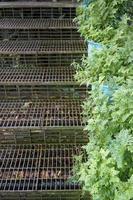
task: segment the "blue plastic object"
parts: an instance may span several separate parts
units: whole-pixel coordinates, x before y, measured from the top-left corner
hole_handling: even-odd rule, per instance
[[[103,49],[103,45],[99,43],[92,41],[88,41],[88,56],[92,56],[92,54],[94,50],[98,50],[98,51]]]
[[[108,85],[103,85],[102,84],[101,89],[104,95],[109,96],[107,97],[112,97],[112,96],[114,92],[114,90]]]
[[[101,86],[101,90],[105,96],[109,97],[109,103],[112,103],[113,101],[113,94],[116,92],[114,91],[121,89],[117,86],[119,85],[114,84],[116,85],[112,85],[104,84]]]
[[[87,7],[90,3],[92,1],[90,0],[83,0],[83,5]]]

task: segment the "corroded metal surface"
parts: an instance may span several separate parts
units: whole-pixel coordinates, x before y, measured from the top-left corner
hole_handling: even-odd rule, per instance
[[[80,100],[71,100],[67,99],[63,100],[56,100],[44,99],[46,100],[26,101],[23,100],[19,101],[13,101],[7,100],[9,101],[0,101],[0,128],[31,128],[52,128],[52,129],[56,128],[65,127],[66,129],[69,128],[83,127],[84,125],[82,117],[82,109]]]
[[[63,146],[55,145],[46,145],[48,146],[42,145],[9,145],[7,146],[0,146],[0,190],[3,191],[33,191],[38,190],[36,191],[61,190],[75,190],[80,189],[80,185],[76,182],[68,181],[72,174],[72,170],[74,163],[74,155],[80,155],[81,151],[81,145],[74,146],[70,145],[61,145]]]
[[[74,54],[82,53],[80,54],[86,53],[87,47],[83,41],[71,40],[73,41],[65,40],[47,40],[43,41],[0,41],[0,54],[21,54],[37,54],[35,53],[42,54],[69,54],[76,53]]]

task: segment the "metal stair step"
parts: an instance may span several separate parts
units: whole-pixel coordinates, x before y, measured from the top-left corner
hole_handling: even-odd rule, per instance
[[[82,41],[72,40],[73,41],[67,40],[47,40],[45,41],[0,41],[0,54],[12,54],[10,55],[19,54],[56,54],[54,53],[63,54],[73,54],[73,53],[77,54],[82,53],[80,54],[86,53],[87,49],[87,45]]]

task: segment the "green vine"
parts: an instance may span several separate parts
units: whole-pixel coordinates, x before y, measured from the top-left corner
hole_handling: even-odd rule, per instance
[[[85,162],[81,157],[77,157],[74,172],[75,178],[79,180],[83,185],[83,191],[90,192],[93,200],[133,200],[133,78],[133,38],[131,22],[128,6],[131,1],[125,0],[111,0],[113,1],[105,0],[95,0],[89,4],[87,8],[80,8],[78,17],[77,18],[80,26],[79,30],[86,40],[91,39],[104,45],[101,51],[93,50],[92,55],[87,57],[83,56],[81,63],[73,63],[77,71],[75,78],[81,84],[92,84],[92,88],[91,95],[85,101],[83,107],[83,113],[87,124],[85,128],[88,134],[89,139],[89,143],[83,147],[87,155]],[[105,84],[112,89],[111,96],[106,95],[102,89]]]
[[[92,40],[106,44],[108,44],[110,40],[115,34],[118,27],[122,17],[125,15],[129,18],[128,23],[131,19],[132,13],[133,13],[132,8],[133,4],[132,0],[91,0],[91,3],[87,6],[89,7],[79,7],[77,11],[78,15],[76,19],[79,25],[79,30],[82,36],[87,40]]]
[[[85,129],[88,133],[89,139],[89,143],[83,147],[85,148],[87,155],[87,160],[84,162],[79,158],[76,163],[75,169],[74,169],[76,178],[83,184],[83,190],[90,192],[94,200],[131,200],[133,197],[133,106],[133,84],[130,80],[129,82],[119,88],[113,95],[113,99],[112,103],[109,102],[109,98],[104,95],[99,88],[97,83],[91,93],[91,97],[84,103],[84,114],[88,123]]]
[[[75,76],[76,80],[82,83],[87,83],[87,82],[91,83],[101,79],[101,81],[108,80],[108,78],[112,77],[116,78],[117,82],[121,83],[128,79],[132,74],[133,76],[133,65],[132,67],[133,59],[133,29],[130,25],[128,27],[127,18],[123,18],[123,20],[119,23],[119,27],[115,30],[116,33],[112,38],[110,41],[110,46],[104,46],[102,50],[100,51],[96,51],[96,50],[92,52],[93,59],[90,59],[90,57],[83,57],[81,63],[74,63],[75,68],[76,66],[77,72]]]

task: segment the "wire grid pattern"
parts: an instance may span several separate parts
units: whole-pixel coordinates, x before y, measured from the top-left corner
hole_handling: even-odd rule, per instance
[[[46,40],[81,40],[80,34],[77,32],[76,25],[71,19],[0,19],[0,40]]]
[[[74,156],[81,155],[81,146],[69,145],[55,145],[51,146],[51,145],[46,146],[42,145],[16,145],[18,146],[13,145],[7,146],[0,146],[0,191],[33,191],[35,190],[39,191],[48,190],[75,190],[80,189],[80,185],[77,183],[69,180],[72,175],[72,170],[74,163]]]
[[[35,7],[33,7],[35,3],[32,4],[32,6],[30,2],[28,7],[23,6],[27,4],[26,3],[25,1],[22,6],[20,2],[18,3],[18,7],[13,6],[13,1],[9,8],[8,6],[7,8],[3,6],[3,9],[0,3],[0,9],[1,13],[0,17],[1,19],[6,18],[11,18],[28,19],[26,18],[33,19],[74,19],[76,16],[76,8],[68,7],[62,7],[64,6],[55,8],[53,2],[51,7],[43,7],[44,2],[39,8],[39,4]],[[56,2],[55,6],[57,4]]]
[[[0,101],[0,128],[36,128],[59,127],[71,128],[74,127],[83,127],[81,101],[79,100],[60,100],[44,99],[46,100],[28,101],[23,101],[25,100],[19,101]]]
[[[8,41],[9,40],[13,40],[13,41],[17,40],[21,41],[22,40],[56,40],[75,40],[81,40],[81,37],[79,33],[74,29],[33,29],[14,29],[15,30],[11,29],[1,29],[0,32],[0,40]]]
[[[20,66],[21,67],[41,67],[54,67],[52,66],[59,67],[66,67],[70,66],[73,61],[78,61],[80,60],[82,56],[82,52],[78,53],[80,54],[74,53],[72,54],[68,53],[64,54],[60,54],[55,52],[55,54],[41,54],[35,53],[37,54],[32,54],[26,55],[28,54],[11,55],[11,53],[9,57],[9,54],[3,55],[1,53],[0,62],[0,67],[14,67],[16,68]]]
[[[33,54],[37,53],[39,54],[43,53],[47,54],[64,53],[86,53],[86,46],[84,42],[83,41],[71,40],[73,41],[65,40],[49,40],[41,41],[37,40],[39,41],[0,41],[0,54],[21,54]]]
[[[76,29],[76,24],[72,21],[74,20],[68,19],[0,19],[0,29]]]
[[[66,130],[46,130],[42,130],[34,129],[30,130],[16,129],[0,129],[0,144],[42,144],[40,143],[47,144],[85,144],[88,142],[88,138],[87,133],[82,130],[78,129],[79,130],[73,130],[73,127],[72,129]]]
[[[3,24],[2,19],[0,23],[1,29],[5,29],[5,35],[10,35],[11,39],[4,36],[5,41],[0,42],[0,53],[5,55],[11,59],[12,55],[20,54],[30,56],[25,59],[21,58],[22,64],[26,65],[34,57],[36,66],[38,66],[38,57],[42,55],[39,59],[40,66],[48,66],[58,60],[57,66],[63,65],[60,54],[63,54],[67,62],[63,61],[67,66],[71,59],[76,58],[83,53],[86,53],[86,45],[81,41],[77,41],[77,37],[79,39],[74,32],[70,32],[70,28],[75,30],[75,26],[71,19],[75,17],[75,9],[69,8],[41,8],[7,8],[1,10],[1,17],[10,18],[18,18],[22,19],[21,23],[19,19],[8,22],[8,20]],[[53,191],[76,191],[81,189],[80,184],[68,180],[72,175],[72,170],[74,163],[74,155],[79,155],[81,151],[80,145],[78,146],[73,146],[69,145],[55,146],[46,145],[21,145],[17,146],[13,145],[3,146],[0,147],[0,190],[3,192],[7,192],[43,191]],[[45,101],[0,101],[0,131],[6,130],[7,127],[11,137],[12,131],[10,130],[16,130],[20,129],[24,131],[24,128],[29,128],[33,130],[41,129],[51,127],[60,127],[71,128],[78,127],[83,127],[81,101],[73,100],[55,100],[45,99]],[[19,71],[18,66],[18,58],[15,58],[14,69],[7,68],[1,73],[6,75],[2,76],[1,83],[10,86],[10,83],[14,84],[33,84],[52,81],[67,82],[73,81],[73,72],[67,75],[68,71],[64,68],[60,69],[32,69]],[[58,38],[53,38],[57,41],[22,41],[8,41],[8,39],[14,40],[16,37],[27,40],[32,39],[46,39],[47,35],[51,39],[54,33],[56,27],[58,34]],[[68,200],[73,199],[70,194],[62,197],[51,197],[41,196],[40,199],[66,199]],[[28,31],[33,28],[34,25],[37,29],[54,29],[40,32],[38,30],[36,35],[34,30],[32,31]],[[44,56],[45,53],[47,58],[52,53],[55,60],[51,61],[51,57],[43,63]],[[1,58],[2,66],[10,64],[6,58],[4,62]],[[17,31],[18,27],[20,29],[28,29],[25,32]],[[15,30],[15,32],[8,32],[7,27]],[[15,196],[13,197],[27,199],[21,193],[20,197]],[[44,19],[46,20],[37,21],[31,19],[37,19]],[[55,19],[53,18],[59,19],[52,21],[45,19]],[[42,137],[46,137],[46,134],[41,134]],[[60,59],[55,55],[59,53]],[[28,200],[38,197],[32,198],[28,196]],[[77,55],[73,57],[72,53]],[[0,192],[0,198],[4,199],[2,197]],[[8,89],[13,93],[12,89]],[[3,133],[7,136],[7,132]],[[70,33],[70,38],[67,37]],[[3,36],[0,37],[3,41]],[[69,38],[73,41],[68,41]],[[75,197],[75,200],[80,199]],[[63,39],[68,38],[67,41]],[[36,138],[40,136],[37,134]],[[27,21],[26,18],[30,18]],[[12,33],[15,35],[12,37]],[[59,37],[61,41],[58,40]],[[27,88],[24,89],[28,91]]]
[[[7,84],[9,85],[4,84],[0,84],[0,90],[1,92],[0,99],[14,99],[12,100],[19,99],[17,100],[24,99],[34,99],[36,100],[44,98],[57,99],[57,98],[60,99],[84,99],[87,97],[88,93],[87,87],[83,86],[80,87],[76,85],[66,84],[64,83],[59,85],[55,83],[54,85],[49,83],[45,85],[46,84],[42,84],[41,86],[41,83],[37,84],[15,84],[17,85],[11,84]]]
[[[75,84],[74,76],[75,72],[75,69],[71,67],[61,67],[41,68],[27,68],[12,68],[10,67],[6,68],[2,67],[4,68],[0,68],[0,84],[9,85],[14,84],[12,85],[19,84],[25,84],[23,85],[30,84],[51,84],[57,82],[59,85],[63,83],[64,81],[64,84],[71,83]]]

